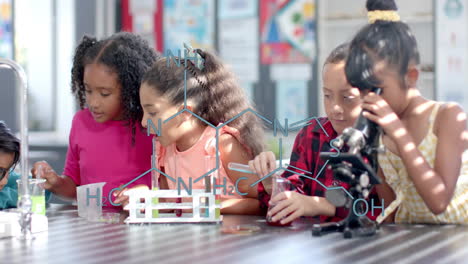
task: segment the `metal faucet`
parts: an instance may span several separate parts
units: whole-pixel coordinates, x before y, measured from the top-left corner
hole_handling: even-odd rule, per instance
[[[29,174],[28,165],[28,106],[27,80],[26,75],[22,67],[14,61],[0,57],[0,68],[5,68],[13,70],[16,74],[18,81],[19,79],[20,97],[20,137],[21,141],[20,150],[21,172],[21,191],[20,189],[21,199],[19,199],[17,205],[20,210],[20,216],[19,223],[21,227],[21,238],[27,239],[32,237],[31,232],[32,204],[29,190],[28,177]]]

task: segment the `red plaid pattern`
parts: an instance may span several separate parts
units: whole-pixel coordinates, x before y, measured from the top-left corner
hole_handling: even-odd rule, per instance
[[[330,141],[336,138],[337,134],[328,118],[321,117],[311,120],[306,127],[302,128],[296,137],[292,152],[288,169],[291,171],[286,171],[281,175],[290,181],[298,193],[310,196],[317,196],[324,197],[326,189],[323,187],[342,186],[348,190],[349,185],[338,180],[334,179],[332,171],[324,168],[325,160],[320,159],[319,152],[335,152],[330,145]],[[270,196],[264,189],[263,184],[258,184],[258,193],[262,212],[266,213]],[[335,216],[331,217],[325,216],[320,216],[320,222],[340,221],[348,215],[348,211],[344,208],[337,208]],[[374,217],[370,216],[370,207],[368,217],[375,219],[376,216],[380,214],[380,211],[375,211]],[[307,178],[297,174],[305,175],[314,179]],[[372,196],[376,196],[375,191]],[[303,171],[312,172],[307,173]],[[289,172],[294,171],[295,173]]]

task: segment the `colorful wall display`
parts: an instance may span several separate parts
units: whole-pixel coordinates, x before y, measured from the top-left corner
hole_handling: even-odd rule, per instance
[[[214,0],[164,0],[164,17],[163,21],[164,45],[164,53],[168,48],[175,54],[177,54],[178,50],[183,50],[183,43],[189,44],[195,48],[214,50],[215,36],[214,28],[215,18]]]
[[[282,63],[302,63],[311,62],[315,55],[316,23],[315,10],[316,6],[314,0],[262,0],[260,3],[260,23],[261,45],[261,60],[262,64]]]
[[[13,29],[12,6],[12,0],[0,0],[0,57],[3,58],[13,59],[14,50],[13,33]]]

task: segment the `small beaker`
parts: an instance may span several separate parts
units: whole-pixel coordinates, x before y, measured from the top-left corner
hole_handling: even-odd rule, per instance
[[[82,185],[77,187],[77,195],[78,213],[80,217],[84,217],[89,221],[95,222],[100,221],[102,214],[102,206],[103,186],[107,183],[101,182],[102,183],[97,183]]]
[[[271,199],[277,195],[283,192],[291,190],[290,189],[290,181],[282,177],[280,172],[276,172],[272,177],[272,188]],[[273,222],[271,217],[267,215],[266,220],[268,225],[275,226],[287,226],[291,225],[291,222],[285,224],[281,224],[280,221],[286,217],[284,217],[277,221]],[[272,204],[271,202],[269,205],[268,212],[276,206],[276,203]]]
[[[35,214],[45,215],[46,214],[46,210],[45,191],[42,184],[47,180],[43,179],[28,179],[28,183],[29,193],[31,198],[32,206],[31,211]],[[18,191],[18,197],[19,201],[21,199],[21,195],[22,185],[21,179],[17,179]]]

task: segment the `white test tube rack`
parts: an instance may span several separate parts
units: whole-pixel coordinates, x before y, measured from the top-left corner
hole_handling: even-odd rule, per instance
[[[125,206],[125,210],[129,210],[129,216],[124,222],[128,224],[141,223],[222,223],[222,217],[220,213],[221,206],[220,201],[216,199],[216,195],[211,192],[206,192],[206,190],[197,189],[193,189],[190,195],[187,191],[183,191],[173,190],[142,190],[135,189],[125,192],[129,197],[129,204]],[[191,198],[191,202],[186,202],[176,203],[172,201],[168,202],[161,201],[160,198],[164,198],[172,200],[171,198]],[[160,212],[162,210],[172,211],[175,210],[191,210],[191,213],[183,212],[178,217],[175,212],[167,213]]]

